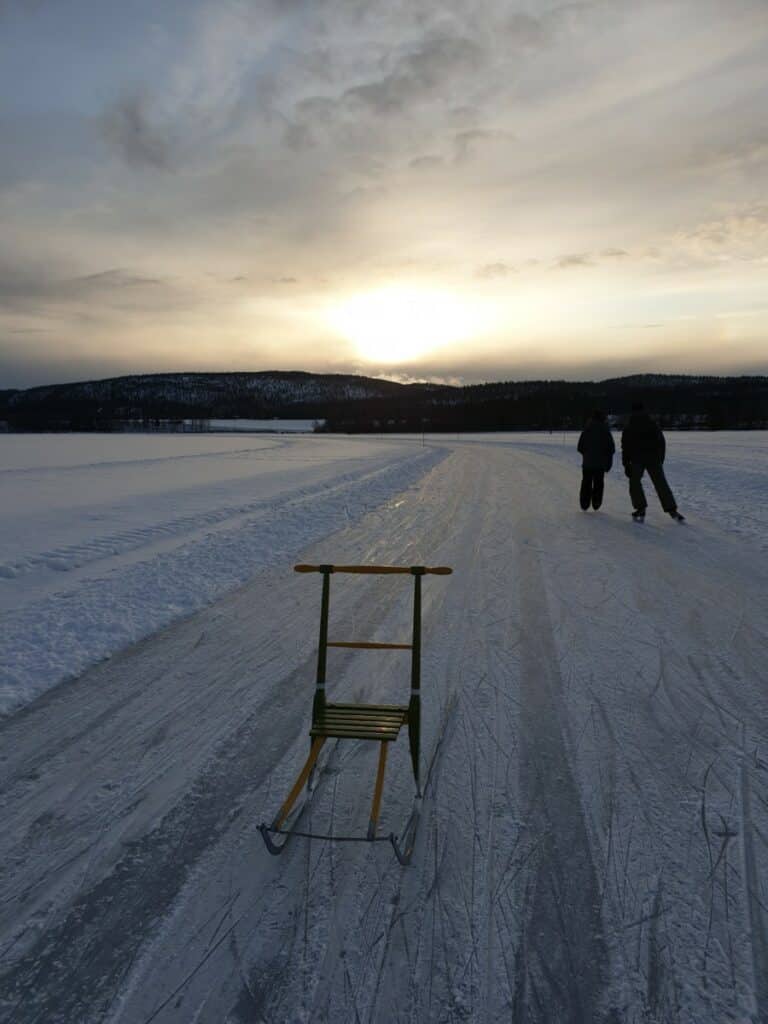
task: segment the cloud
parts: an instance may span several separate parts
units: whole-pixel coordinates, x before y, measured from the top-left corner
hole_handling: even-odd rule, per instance
[[[409,166],[414,169],[419,170],[429,169],[438,167],[444,163],[443,158],[436,155],[426,155],[413,158],[409,161]]]
[[[138,95],[129,95],[123,97],[106,111],[102,119],[102,129],[105,138],[128,164],[138,167],[151,167],[159,169],[168,169],[170,162],[170,147],[168,139],[148,119],[146,99]]]
[[[563,269],[598,266],[598,264],[613,263],[632,258],[630,254],[625,248],[607,247],[597,252],[587,251],[565,254],[557,258],[554,264],[556,268]],[[640,254],[634,258],[641,259]],[[531,261],[534,265],[538,261]]]
[[[283,137],[283,141],[286,147],[290,150],[298,152],[310,148],[316,144],[312,133],[308,125],[288,122],[285,127]]]
[[[478,156],[479,143],[505,139],[510,140],[515,137],[511,133],[477,128],[460,132],[454,135],[453,143],[454,151],[454,161],[459,162]]]
[[[565,269],[576,267],[585,267],[594,265],[594,261],[591,253],[586,252],[566,254],[562,256],[557,260],[556,265],[558,268]]]
[[[768,252],[765,212],[760,206],[768,160],[764,110],[768,25],[764,0],[715,3],[613,0],[584,3],[483,0],[396,0],[384,5],[354,0],[198,0],[149,13],[146,5],[122,5],[119,20],[100,11],[60,51],[51,44],[61,20],[54,4],[7,22],[17,63],[33,65],[44,41],[51,63],[29,79],[0,65],[2,112],[0,296],[11,329],[54,324],[61,351],[88,335],[95,351],[144,339],[131,358],[159,362],[160,337],[174,348],[174,366],[208,347],[211,359],[266,360],[288,338],[312,365],[348,358],[323,333],[323,310],[329,301],[397,279],[433,287],[512,293],[505,337],[547,318],[544,294],[559,267],[558,287],[595,325],[596,340],[618,322],[664,323],[702,303],[730,310],[761,284]],[[570,318],[552,331],[573,332]],[[634,301],[632,316],[614,307]]]
[[[21,265],[17,262],[0,259],[0,309],[33,312],[37,315],[44,315],[47,310],[77,303],[94,302],[96,312],[99,303],[109,304],[135,303],[148,308],[181,302],[181,288],[161,278],[137,273],[120,268],[111,268],[83,275],[68,276],[63,273],[61,265],[53,262]]]
[[[541,48],[551,42],[553,34],[552,29],[552,22],[546,23],[541,19],[526,13],[513,13],[508,18],[505,26],[506,32],[512,42],[520,46],[530,48]]]
[[[343,97],[348,102],[357,102],[380,114],[388,114],[401,111],[410,105],[432,95],[448,81],[478,67],[481,59],[481,50],[477,42],[467,38],[447,36],[422,40],[412,52],[396,60],[391,71],[378,79],[347,89]]]
[[[686,233],[683,237],[715,247],[750,245],[756,243],[764,251],[768,242],[768,203],[755,203],[737,210],[723,217],[701,223],[693,230]]]
[[[160,285],[164,283],[160,278],[142,276],[131,273],[120,268],[113,268],[107,270],[74,278],[65,283],[77,291],[81,290],[86,291],[91,289],[114,288],[125,288]]]
[[[503,262],[494,262],[496,263],[487,264],[478,269],[475,276],[481,279],[492,280],[506,277],[510,274],[515,272],[514,268]]]
[[[691,267],[722,266],[729,264],[754,264],[758,266],[768,265],[768,203],[758,202],[736,207],[724,215],[700,222],[687,229],[676,232],[661,238],[654,252],[655,259],[674,265]]]

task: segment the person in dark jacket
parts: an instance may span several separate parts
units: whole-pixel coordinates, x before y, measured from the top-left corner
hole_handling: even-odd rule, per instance
[[[640,403],[635,403],[621,437],[622,460],[626,475],[629,479],[629,492],[634,511],[632,515],[637,522],[644,519],[647,502],[641,481],[643,474],[647,470],[664,511],[680,522],[685,518],[678,511],[676,502],[663,470],[666,447],[664,434]]]
[[[577,449],[582,455],[582,481],[580,491],[580,505],[585,512],[591,504],[594,510],[599,509],[602,503],[604,487],[604,473],[611,469],[615,447],[611,432],[605,421],[605,414],[600,410],[595,410],[579,439]]]

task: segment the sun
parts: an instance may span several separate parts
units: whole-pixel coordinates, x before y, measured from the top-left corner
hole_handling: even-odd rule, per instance
[[[478,326],[478,318],[470,303],[449,292],[397,286],[384,288],[350,297],[334,307],[329,316],[330,326],[354,345],[360,358],[369,363],[394,365],[414,362],[437,348],[466,339]]]

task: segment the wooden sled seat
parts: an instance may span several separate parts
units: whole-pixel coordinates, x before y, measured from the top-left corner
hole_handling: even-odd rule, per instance
[[[337,703],[327,703],[313,720],[310,735],[314,737],[331,737],[365,739],[384,741],[396,741],[400,728],[408,722],[408,706]]]

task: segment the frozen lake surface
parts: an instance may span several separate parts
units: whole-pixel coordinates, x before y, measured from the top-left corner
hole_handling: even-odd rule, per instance
[[[0,727],[0,1018],[23,1021],[196,1022],[397,1021],[759,1022],[768,1019],[768,511],[768,434],[668,434],[667,474],[688,522],[678,526],[662,513],[650,486],[647,522],[633,524],[621,465],[609,475],[600,513],[579,511],[576,436],[563,433],[392,438],[162,436],[0,437],[2,642],[6,713]],[[280,859],[266,854],[256,827],[274,814],[307,751],[319,604],[319,581],[291,572],[294,561],[449,564],[455,575],[424,582],[423,764],[442,735],[412,865],[401,869],[387,846],[294,841]],[[395,577],[333,579],[332,626],[339,636],[399,641],[408,630],[411,590]],[[333,753],[308,824],[316,831],[365,832],[376,767],[373,746],[349,741]],[[398,702],[407,694],[407,657],[401,653],[330,652],[331,697]],[[389,756],[381,831],[400,831],[412,797],[406,742],[399,740]]]
[[[312,433],[317,425],[325,421],[301,419],[283,420],[273,419],[269,420],[239,419],[211,419],[206,421],[210,430],[226,432],[250,432],[262,433],[266,432],[285,433]]]
[[[246,581],[258,568],[284,560],[290,553],[386,501],[441,457],[438,449],[419,449],[408,443],[305,437],[224,437],[204,435],[10,435],[0,438],[0,642],[6,654],[0,673],[0,713],[132,642],[213,601],[219,595]]]

